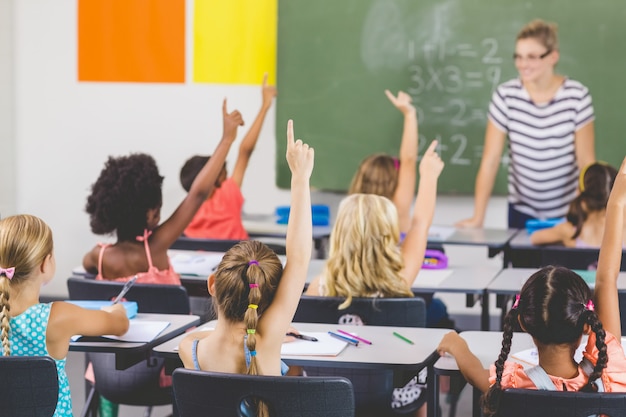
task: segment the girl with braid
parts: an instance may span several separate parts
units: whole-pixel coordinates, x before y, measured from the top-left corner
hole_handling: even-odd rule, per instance
[[[293,125],[289,120],[287,132],[287,160],[292,174],[291,185],[291,212],[287,229],[286,246],[287,263],[284,269],[277,255],[265,245],[257,241],[243,241],[234,246],[225,254],[216,271],[208,280],[208,289],[213,298],[217,314],[217,320],[214,331],[193,332],[181,341],[179,354],[186,368],[219,372],[246,374],[279,375],[286,373],[280,359],[281,345],[288,330],[303,290],[312,248],[312,223],[309,182],[314,160],[314,151],[300,140],[294,142]]]
[[[621,327],[617,288],[617,278],[620,270],[626,201],[626,157],[616,178],[607,206],[607,216],[597,269],[594,295],[596,308],[589,288],[581,277],[567,268],[551,266],[546,267],[533,274],[524,285],[512,308],[505,318],[501,353],[490,370],[483,369],[479,359],[469,351],[467,343],[456,333],[448,333],[439,345],[438,352],[452,354],[467,381],[484,392],[483,404],[485,415],[495,415],[500,394],[506,388],[540,388],[534,383],[546,375],[553,385],[542,388],[551,390],[621,392],[626,391],[626,360],[621,344]],[[524,370],[521,364],[506,361],[509,355],[515,324],[532,336],[538,350],[539,366]],[[589,335],[581,363],[576,363],[572,356],[580,344],[583,334]],[[535,377],[536,372],[541,374],[539,378]]]
[[[70,339],[73,335],[98,336],[107,334],[122,335],[128,330],[129,322],[123,306],[118,304],[105,308],[101,311],[86,310],[73,304],[63,302],[39,303],[40,288],[52,280],[55,273],[52,233],[47,224],[37,217],[29,215],[17,215],[0,220],[0,335],[3,356],[48,356],[55,360],[57,368],[59,385],[58,400],[54,417],[72,416],[72,406],[68,379],[65,368]]]

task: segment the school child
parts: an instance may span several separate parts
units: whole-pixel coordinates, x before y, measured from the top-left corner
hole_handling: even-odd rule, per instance
[[[180,342],[179,354],[186,368],[220,372],[248,374],[279,375],[286,373],[280,359],[281,345],[293,317],[303,290],[312,248],[312,224],[309,181],[314,161],[314,150],[300,140],[294,141],[293,123],[289,120],[287,132],[287,160],[292,174],[291,185],[291,213],[288,224],[286,241],[287,263],[284,269],[277,255],[260,241],[242,241],[229,250],[224,256],[216,271],[208,280],[208,288],[217,311],[217,322],[213,331],[191,333]]]
[[[533,274],[523,286],[520,294],[505,319],[502,349],[494,367],[489,370],[483,369],[477,357],[470,352],[466,342],[455,332],[445,335],[438,348],[439,353],[450,353],[455,357],[460,370],[467,381],[484,392],[484,411],[486,415],[495,415],[501,391],[511,387],[537,389],[533,374],[538,373],[549,378],[554,386],[542,388],[555,390],[621,392],[626,391],[626,360],[621,344],[621,328],[617,286],[617,279],[621,263],[624,222],[624,210],[626,206],[626,157],[620,168],[607,204],[606,224],[600,252],[594,292],[595,305],[589,288],[582,278],[567,268],[551,266],[546,267]],[[523,331],[531,335],[537,346],[540,367],[525,371],[520,364],[505,361],[509,356],[514,326],[517,322]],[[583,334],[589,335],[581,363],[576,363],[571,356],[580,344]]]
[[[387,89],[385,93],[391,102],[404,116],[403,133],[399,153],[399,159],[385,154],[379,153],[368,156],[361,163],[351,182],[348,194],[362,193],[367,194],[376,194],[389,198],[394,204],[398,212],[399,228],[403,236],[408,231],[411,221],[411,205],[414,199],[416,180],[416,165],[418,154],[418,125],[415,107],[411,104],[412,98],[401,90],[396,97]]]
[[[244,138],[239,148],[238,156],[231,176],[227,178],[226,163],[222,166],[214,188],[183,232],[185,236],[193,238],[203,238],[244,240],[249,238],[248,234],[243,225],[241,216],[244,200],[241,190],[244,175],[258,139],[265,117],[277,93],[276,88],[267,84],[267,72],[263,78],[262,91],[262,105],[250,129]],[[187,160],[180,172],[180,178],[181,184],[185,190],[189,191],[193,182],[200,171],[210,157],[197,155]]]
[[[189,192],[175,211],[165,222],[159,225],[162,200],[161,186],[164,178],[160,176],[154,158],[145,154],[134,154],[116,158],[110,157],[96,182],[92,185],[92,191],[87,201],[86,210],[89,214],[92,233],[99,234],[117,233],[117,242],[113,244],[99,244],[84,256],[83,265],[88,272],[97,274],[96,279],[104,280],[127,281],[135,275],[139,276],[137,283],[180,284],[179,276],[172,268],[166,251],[180,236],[200,206],[212,192],[228,151],[236,136],[238,126],[243,125],[243,119],[238,110],[228,113],[225,99],[222,108],[224,130],[223,135],[210,161],[205,164],[191,186]]]
[[[119,304],[108,307],[100,311],[87,310],[70,303],[61,302],[39,303],[40,288],[54,279],[55,269],[52,233],[48,225],[40,218],[30,215],[16,215],[0,220],[0,337],[4,356],[49,356],[55,360],[58,374],[59,389],[57,406],[54,417],[73,416],[69,382],[66,371],[66,361],[70,340],[73,335],[98,336],[107,334],[122,335],[128,330],[129,322],[123,306]]]
[[[605,163],[595,162],[582,169],[579,178],[578,195],[570,204],[565,222],[556,225],[552,227],[535,231],[530,238],[532,243],[536,245],[547,244],[561,244],[567,247],[600,247],[605,223],[606,211],[606,206],[617,172],[615,168]]]

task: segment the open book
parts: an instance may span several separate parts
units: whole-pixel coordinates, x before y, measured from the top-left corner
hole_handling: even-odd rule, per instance
[[[123,336],[107,335],[94,338],[98,341],[106,341],[106,339],[129,342],[145,343],[153,340],[164,330],[170,325],[170,322],[164,321],[156,321],[130,320],[129,325],[129,329]],[[93,341],[94,337],[77,335],[77,336],[72,337],[72,341]]]
[[[297,339],[293,342],[283,343],[281,349],[281,356],[296,356],[300,355],[305,356],[337,356],[348,344],[347,342],[334,338],[326,332],[302,332],[305,334],[317,338],[317,342],[303,340]]]

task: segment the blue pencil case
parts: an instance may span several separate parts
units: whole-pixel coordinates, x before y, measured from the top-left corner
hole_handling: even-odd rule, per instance
[[[325,205],[311,205],[312,213],[312,224],[315,226],[328,226],[330,219],[330,211],[329,206]],[[280,206],[275,209],[276,221],[277,224],[287,224],[288,222],[290,210],[290,206]]]
[[[432,249],[428,249],[426,250],[422,269],[443,269],[447,268],[448,264],[448,258],[446,254],[438,250]]]
[[[544,229],[545,228],[549,228],[554,226],[565,221],[565,218],[554,218],[552,219],[548,219],[544,220],[534,219],[527,220],[525,224],[527,232],[529,235],[538,230]]]
[[[112,301],[96,300],[66,300],[66,302],[71,303],[83,308],[91,310],[99,310],[103,307],[112,305]],[[124,301],[120,303],[125,307],[127,317],[130,319],[134,318],[138,312],[138,306],[137,302],[133,301]]]

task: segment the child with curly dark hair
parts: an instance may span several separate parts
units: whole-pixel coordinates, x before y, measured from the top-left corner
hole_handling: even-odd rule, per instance
[[[235,139],[238,126],[244,125],[240,111],[227,112],[225,99],[222,110],[224,128],[222,137],[211,159],[203,167],[191,186],[189,192],[175,211],[165,222],[159,225],[162,202],[162,180],[153,157],[145,154],[133,154],[121,157],[110,157],[96,182],[92,185],[92,191],[87,201],[86,210],[90,217],[91,230],[96,234],[117,233],[117,242],[113,244],[99,244],[84,256],[83,265],[88,272],[97,274],[96,279],[105,280],[126,281],[138,274],[138,282],[180,284],[179,276],[172,268],[168,258],[167,251],[189,223],[198,209],[214,189],[216,180],[221,170],[230,147]]]

